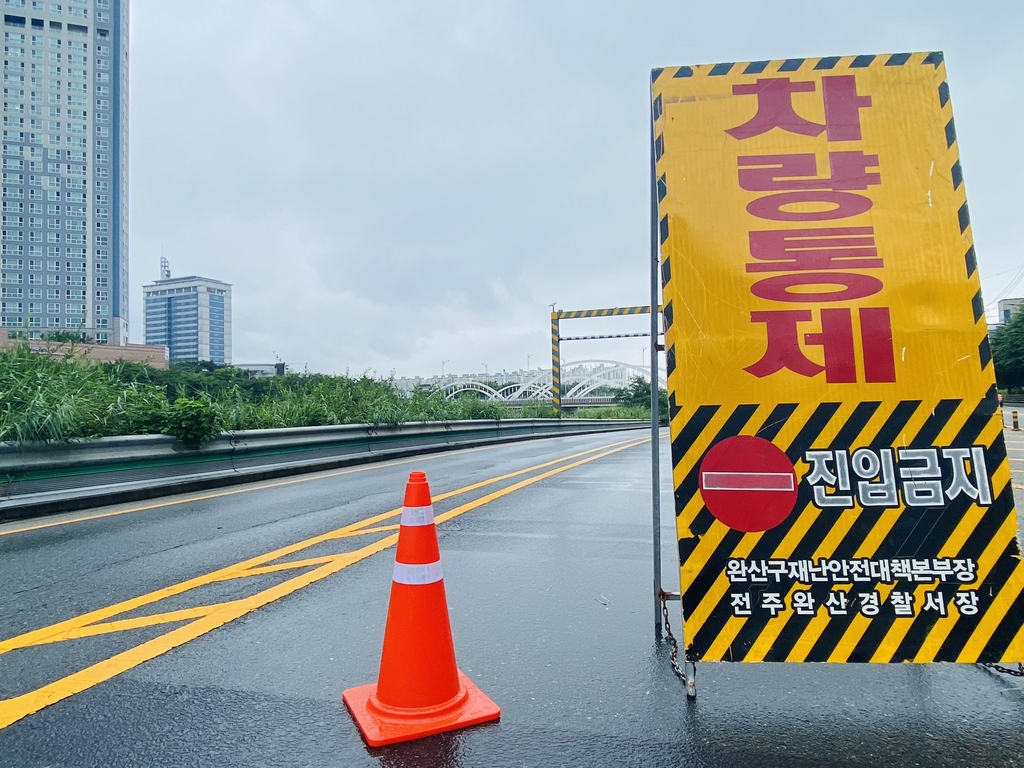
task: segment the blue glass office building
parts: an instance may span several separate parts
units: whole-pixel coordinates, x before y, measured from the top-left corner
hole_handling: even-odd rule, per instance
[[[231,364],[231,285],[204,277],[190,276],[179,278],[166,277],[144,287],[145,315],[145,344],[150,345],[168,346],[170,362],[207,360],[220,364]]]

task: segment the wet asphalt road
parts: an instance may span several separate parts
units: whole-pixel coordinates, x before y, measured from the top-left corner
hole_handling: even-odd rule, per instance
[[[674,766],[1024,766],[1024,682],[973,666],[698,665],[698,701],[688,703],[668,664],[666,645],[654,643],[651,598],[649,444],[644,443],[553,475],[468,511],[438,528],[459,666],[502,708],[501,722],[376,750],[366,748],[341,701],[341,691],[376,677],[394,550],[388,548],[0,730],[0,766]],[[125,514],[0,536],[0,640],[144,594],[396,508],[409,470],[425,470],[436,494],[643,434],[634,432],[528,442],[412,460]],[[0,700],[18,696],[160,635],[183,622],[51,643],[0,654]],[[212,583],[155,607],[135,609],[129,617],[245,598],[295,575],[290,571]],[[439,514],[560,464],[436,503]],[[317,545],[293,558],[318,556],[359,548],[382,533]],[[677,588],[671,514],[667,514],[662,536],[667,588]],[[1008,431],[1012,468],[1024,470],[1024,441]],[[672,509],[665,444],[663,508]],[[67,515],[70,520],[132,506]],[[26,525],[0,526],[0,534]]]

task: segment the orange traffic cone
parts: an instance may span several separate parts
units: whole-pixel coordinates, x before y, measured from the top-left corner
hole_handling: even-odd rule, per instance
[[[429,487],[424,472],[411,472],[406,489],[378,682],[344,691],[343,698],[368,744],[375,747],[415,739],[500,718],[500,708],[457,669]]]

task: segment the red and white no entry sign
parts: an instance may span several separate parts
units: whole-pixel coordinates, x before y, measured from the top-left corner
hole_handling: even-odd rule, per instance
[[[721,441],[708,451],[701,464],[699,485],[703,500],[708,509],[717,519],[730,528],[745,532],[761,532],[771,529],[783,522],[793,510],[797,497],[797,481],[794,467],[783,451],[766,439],[752,436],[735,436]]]

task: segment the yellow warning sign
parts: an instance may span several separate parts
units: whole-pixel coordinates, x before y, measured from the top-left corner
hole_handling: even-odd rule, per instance
[[[651,79],[673,461],[687,659],[754,661],[1016,661],[1024,659],[1024,574],[1016,538],[1017,526],[955,129],[942,54],[938,52],[715,64],[654,70]]]

